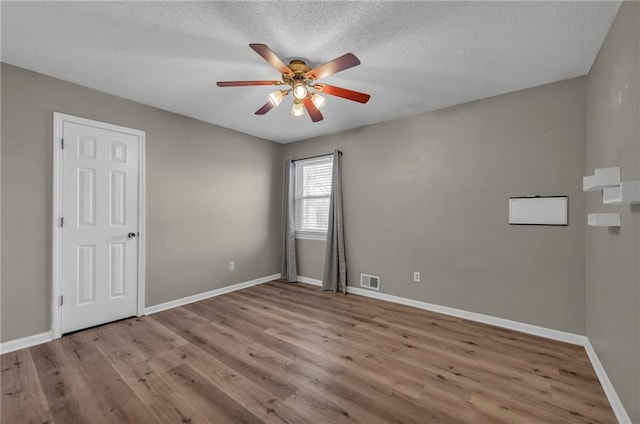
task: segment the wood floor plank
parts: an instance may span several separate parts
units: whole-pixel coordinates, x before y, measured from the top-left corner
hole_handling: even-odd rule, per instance
[[[241,374],[277,397],[284,400],[294,393],[297,388],[293,387],[290,383],[281,378],[277,371],[252,358],[249,354],[238,355],[238,351],[229,351],[227,346],[220,344],[218,340],[208,326],[195,328],[190,334],[184,335],[191,343],[234,369]]]
[[[315,417],[317,422],[339,424],[355,424],[359,422],[346,411],[313,392],[302,387],[292,396],[284,402],[286,406],[297,412],[302,416]]]
[[[263,331],[259,326],[255,325],[255,321],[260,321],[260,317],[252,317],[251,322],[233,318],[228,319],[222,324],[237,332],[248,335],[253,339],[278,350],[282,354],[297,359],[295,363],[282,370],[283,375],[296,386],[303,386],[314,393],[319,402],[327,402],[342,411],[343,416],[348,415],[358,422],[367,423],[402,423],[403,421],[397,416],[383,418],[384,414],[376,415],[370,411],[375,401],[359,394],[343,398],[342,393],[350,393],[348,386],[356,387],[366,383],[366,378],[356,378],[346,368],[331,361],[319,354],[302,349],[270,336]],[[344,384],[335,383],[336,375],[348,373],[348,383]],[[392,398],[400,395],[393,392],[385,386],[380,386],[380,390],[388,390],[384,395]],[[290,402],[290,397],[286,402]]]
[[[71,362],[63,348],[60,339],[56,341],[36,346],[29,349],[33,357],[36,370],[41,381],[50,410],[55,422],[62,423],[83,423],[93,419],[95,423],[105,423],[110,422],[103,416],[93,417],[93,400],[79,369]]]
[[[275,281],[139,318],[134,318],[68,335],[56,341],[2,356],[2,422],[99,423],[181,423],[185,424],[268,423],[402,424],[445,423],[615,423],[615,417],[584,348],[450,316],[358,296],[324,292],[317,287]]]
[[[93,344],[86,343],[79,334],[73,334],[65,338],[60,339],[60,343],[70,363],[77,369],[85,383],[93,406],[92,416],[98,415],[111,422],[116,421],[122,423],[158,423],[157,417],[144,405],[127,384],[118,374],[109,362]]]
[[[205,415],[205,411],[202,410],[191,401],[191,392],[180,393],[176,387],[168,381],[161,374],[154,376],[142,383],[155,398],[148,407],[156,416],[160,422],[167,423],[200,424],[217,424],[211,418]]]
[[[263,422],[276,423],[296,423],[307,422],[301,416],[283,405],[281,401],[271,392],[266,390],[255,382],[245,376],[223,362],[223,359],[211,355],[201,348],[194,345],[189,345],[174,351],[174,354],[179,355],[184,364],[194,369],[218,387],[231,398],[253,414],[259,417]]]
[[[0,422],[7,423],[50,423],[54,421],[49,408],[29,349],[24,349],[1,356],[1,368],[0,377],[2,396],[0,403]]]
[[[162,377],[177,389],[177,393],[182,393],[191,405],[201,411],[212,422],[217,424],[252,423],[257,423],[261,422],[257,417],[230,397],[223,391],[204,376],[196,371],[188,365],[184,364],[165,372]]]
[[[115,332],[115,336],[119,338],[131,347],[132,352],[142,358],[146,358],[157,354],[163,351],[188,344],[188,342],[173,330],[164,325],[159,324],[158,321],[149,317],[140,317],[117,322],[112,324],[111,329]]]
[[[480,335],[486,339],[497,339],[501,347],[509,341],[520,344],[516,346],[519,351],[534,349],[539,346],[544,348],[546,354],[550,354],[549,349],[553,348],[555,353],[567,351],[572,355],[585,350],[580,346],[563,343],[544,338],[511,331],[506,329],[490,326],[476,322],[401,305],[385,302],[382,306],[379,301],[364,297],[356,296],[346,296],[347,300],[341,303],[341,309],[347,309],[351,307],[356,307],[360,310],[371,307],[377,310],[376,316],[378,320],[382,317],[389,316],[399,319],[409,320],[409,326],[415,328],[436,326],[448,332],[447,340],[454,340],[458,338],[452,338],[451,334],[474,338]],[[305,293],[312,296],[331,295],[327,292],[320,292],[305,284],[290,284],[286,292],[281,290],[280,293],[286,293],[294,291]],[[280,297],[290,297],[285,295]],[[521,342],[526,339],[526,343]]]
[[[75,337],[96,347],[118,374],[142,402],[149,405],[157,401],[157,394],[153,392],[147,382],[157,375],[171,369],[172,365],[161,367],[157,365],[153,366],[149,363],[151,358],[136,351],[133,345],[117,336],[119,331],[111,326],[102,326],[74,334]]]
[[[190,306],[202,306],[203,302],[198,302],[192,305],[186,305],[186,307],[180,307],[167,310],[153,315],[153,319],[168,327],[168,325],[177,332],[181,334],[188,334],[191,330],[200,326],[208,324],[211,320],[201,316],[186,308]]]

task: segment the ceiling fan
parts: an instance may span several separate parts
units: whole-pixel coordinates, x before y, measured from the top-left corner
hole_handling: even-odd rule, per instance
[[[217,86],[222,87],[282,85],[289,86],[285,89],[274,91],[268,95],[268,102],[255,112],[256,115],[263,115],[279,105],[286,96],[292,93],[294,99],[291,113],[295,116],[303,116],[305,108],[312,121],[317,122],[323,119],[320,109],[324,106],[326,99],[318,93],[330,95],[361,103],[367,103],[371,95],[351,90],[317,82],[317,80],[327,77],[336,73],[356,66],[360,64],[359,59],[351,53],[345,54],[331,61],[312,69],[302,60],[291,60],[290,64],[286,66],[266,44],[250,44],[248,45],[282,74],[282,80],[230,81],[217,81]]]

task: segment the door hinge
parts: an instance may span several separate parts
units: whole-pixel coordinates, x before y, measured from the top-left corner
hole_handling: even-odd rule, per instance
[[[60,297],[60,301],[59,305],[62,306],[64,302],[64,297],[62,294]]]
[[[61,149],[64,149],[64,140],[65,139],[61,138]]]
[[[60,227],[63,228],[64,224],[64,217],[60,217]]]

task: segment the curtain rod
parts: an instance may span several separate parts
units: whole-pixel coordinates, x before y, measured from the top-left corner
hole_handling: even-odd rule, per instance
[[[333,153],[328,153],[326,154],[321,154],[307,157],[295,159],[291,161],[293,162],[297,162],[296,161],[312,159],[320,157],[333,155]],[[338,151],[338,153],[341,157],[342,155],[342,151]]]

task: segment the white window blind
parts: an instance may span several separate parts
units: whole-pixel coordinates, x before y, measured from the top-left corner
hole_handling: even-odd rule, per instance
[[[295,229],[297,237],[325,239],[328,227],[328,223],[332,177],[333,155],[296,161],[295,166]]]

